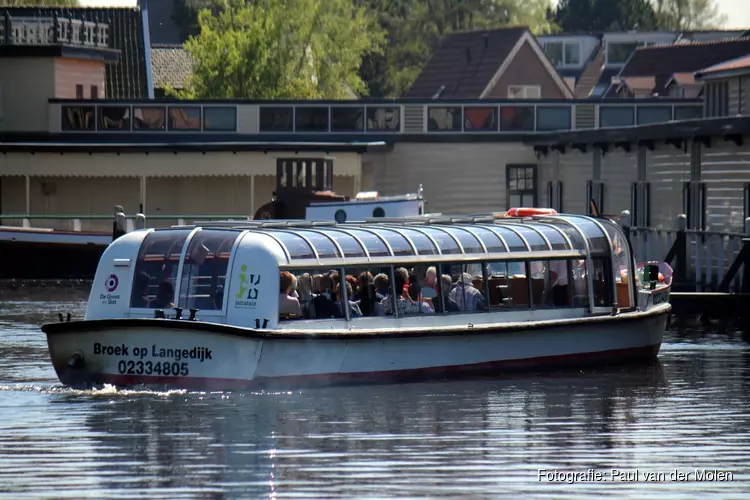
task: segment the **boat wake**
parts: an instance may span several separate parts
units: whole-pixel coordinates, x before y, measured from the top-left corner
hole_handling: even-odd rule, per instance
[[[271,392],[273,391],[231,392],[213,391],[209,392],[203,391],[190,391],[186,389],[169,389],[161,390],[145,387],[138,387],[124,388],[109,384],[88,389],[76,389],[60,385],[48,386],[18,383],[20,384],[0,384],[0,392],[36,392],[42,394],[67,395],[76,395],[100,397],[118,397],[147,396],[168,397],[180,395],[198,396],[200,398],[207,397],[225,399],[230,399],[236,396],[270,396],[289,395],[293,392],[287,391]]]

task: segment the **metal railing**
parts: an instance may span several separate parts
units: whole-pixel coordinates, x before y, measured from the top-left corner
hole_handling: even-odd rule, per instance
[[[115,215],[43,215],[4,214],[0,214],[0,229],[49,231],[68,232],[90,232],[108,234],[112,234],[112,223]],[[248,214],[237,215],[233,214],[202,215],[180,214],[158,214],[146,216],[150,227],[168,227],[174,225],[190,224],[195,221],[208,221],[234,219],[247,220]],[[124,215],[127,232],[136,229],[136,214]]]

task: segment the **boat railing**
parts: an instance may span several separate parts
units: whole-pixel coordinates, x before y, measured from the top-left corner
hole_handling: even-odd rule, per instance
[[[41,214],[37,215],[31,214],[0,214],[0,227],[18,230],[33,230],[69,232],[87,232],[112,234],[112,227],[113,215],[57,215]],[[243,222],[247,220],[248,214],[236,215],[227,214],[215,215],[167,214],[150,214],[145,216],[148,221],[149,227],[169,227],[177,225],[183,225],[206,221],[227,221],[227,219],[237,219]],[[138,214],[123,214],[125,227],[125,231],[129,232],[137,228],[137,222]]]
[[[709,292],[718,291],[727,273],[750,237],[750,217],[744,220],[744,232],[737,232],[690,229],[686,227],[687,217],[683,214],[679,214],[674,228],[629,227],[630,241],[636,261],[666,261],[673,249],[679,251],[677,243],[682,233],[684,240],[684,268],[681,277],[678,267],[679,255],[675,255],[675,260],[670,264],[675,270],[676,279],[681,282],[694,284],[698,290]],[[743,272],[736,272],[729,283],[729,291],[739,292],[742,287]],[[624,211],[621,217],[621,224],[626,225],[629,218],[629,211]]]

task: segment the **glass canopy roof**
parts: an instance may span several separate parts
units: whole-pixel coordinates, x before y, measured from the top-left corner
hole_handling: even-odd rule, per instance
[[[382,258],[451,255],[481,256],[514,253],[569,251],[595,256],[610,256],[611,245],[605,225],[617,226],[611,221],[576,215],[560,215],[534,219],[502,219],[459,222],[406,219],[402,221],[393,221],[336,224],[332,223],[313,223],[309,221],[230,221],[204,226],[204,229],[215,228],[221,224],[222,229],[248,230],[269,235],[281,246],[290,264],[301,261],[325,260],[328,264],[332,260],[364,260]]]

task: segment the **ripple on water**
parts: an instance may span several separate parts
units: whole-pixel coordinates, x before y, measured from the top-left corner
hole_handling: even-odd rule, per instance
[[[750,486],[747,452],[750,447],[750,348],[741,333],[702,331],[669,332],[658,362],[649,366],[576,371],[487,379],[312,389],[281,392],[201,392],[178,390],[123,389],[109,386],[84,391],[61,387],[49,365],[45,336],[37,329],[40,322],[53,321],[59,309],[82,314],[82,303],[17,303],[0,303],[0,494],[12,498],[222,498],[229,497],[340,498],[511,497],[595,498],[613,494],[643,498],[695,498],[698,494],[743,499]],[[537,480],[539,468],[564,472],[589,470],[692,471],[700,467],[734,472],[734,482],[696,482],[596,482],[569,484]]]

